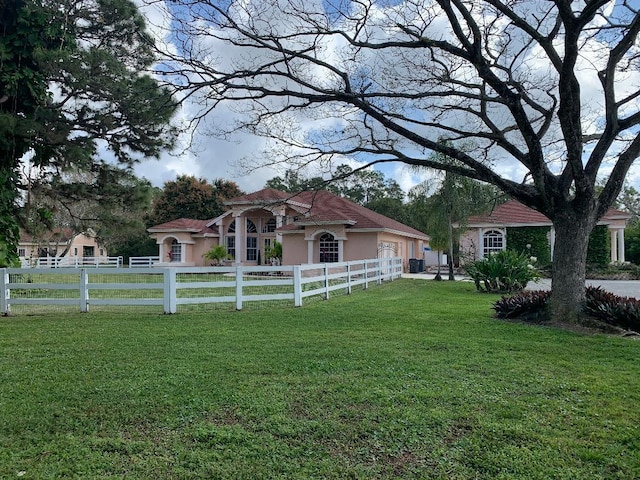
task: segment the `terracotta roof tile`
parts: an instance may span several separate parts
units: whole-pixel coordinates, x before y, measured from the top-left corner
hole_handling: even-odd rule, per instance
[[[467,225],[472,226],[479,224],[508,225],[516,224],[520,225],[527,224],[551,224],[551,221],[543,214],[531,208],[524,205],[516,200],[510,200],[498,206],[489,214],[469,217],[467,221]],[[600,221],[610,220],[616,218],[628,218],[632,217],[628,213],[610,208]]]
[[[217,227],[207,227],[208,220],[200,220],[184,218],[179,218],[181,219],[174,220],[150,227],[148,231],[152,232],[171,231],[189,231],[195,233],[199,233],[203,234],[208,233],[212,233],[217,234],[218,232]]]
[[[323,190],[299,193],[298,199],[310,205],[309,216],[301,220],[305,223],[314,222],[322,223],[331,222],[347,222],[352,223],[351,229],[395,230],[409,235],[427,238],[426,234],[395,220],[373,211],[330,192]]]

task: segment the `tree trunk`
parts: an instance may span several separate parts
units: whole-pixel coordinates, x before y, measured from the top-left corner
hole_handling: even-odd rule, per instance
[[[550,304],[552,321],[564,323],[579,323],[581,318],[582,306],[585,296],[585,283],[587,250],[589,241],[589,237],[595,222],[589,219],[581,218],[577,215],[563,215],[554,220],[555,234],[555,243],[552,266],[552,290]]]

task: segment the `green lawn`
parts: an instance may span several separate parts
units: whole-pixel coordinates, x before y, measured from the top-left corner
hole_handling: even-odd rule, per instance
[[[301,478],[583,479],[640,478],[640,340],[581,335],[553,329],[492,320],[490,305],[497,297],[476,294],[472,285],[406,279],[300,308],[274,307],[238,312],[184,313],[172,316],[119,310],[115,313],[57,314],[0,318],[0,478],[116,478],[149,479],[219,478],[224,479]]]

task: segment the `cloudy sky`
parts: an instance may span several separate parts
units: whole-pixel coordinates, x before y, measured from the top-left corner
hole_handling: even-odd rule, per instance
[[[239,161],[257,157],[264,147],[264,140],[246,133],[238,134],[234,138],[222,139],[210,133],[211,125],[226,125],[233,120],[234,113],[223,106],[214,110],[208,117],[208,125],[202,124],[195,129],[193,137],[183,137],[181,144],[173,153],[165,152],[159,160],[150,160],[140,163],[136,168],[138,175],[146,178],[159,187],[166,181],[175,179],[177,175],[188,174],[207,179],[223,178],[235,181],[244,191],[252,191],[262,188],[267,180],[284,172],[267,168],[258,168],[251,172],[247,172],[240,168]],[[379,168],[387,178],[394,178],[406,191],[430,175],[427,174],[418,175],[400,163],[392,163]],[[149,26],[157,38],[166,40],[169,27],[166,14],[162,9],[162,3],[156,1],[150,6],[141,7],[148,20]],[[198,105],[186,101],[181,107],[176,121],[184,125],[198,112]],[[500,174],[520,181],[523,174],[522,166],[506,162],[500,166]],[[640,162],[637,161],[628,178],[636,188],[640,188]],[[593,76],[584,80],[583,87],[598,89],[597,77]],[[590,64],[589,52],[584,52],[584,65]],[[220,56],[224,56],[224,51],[219,51]],[[358,165],[353,161],[349,161],[353,166]]]

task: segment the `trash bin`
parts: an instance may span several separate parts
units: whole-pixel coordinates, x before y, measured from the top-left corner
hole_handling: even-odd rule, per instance
[[[424,260],[422,259],[417,259],[413,258],[415,259],[409,259],[409,273],[422,273],[424,270]]]

